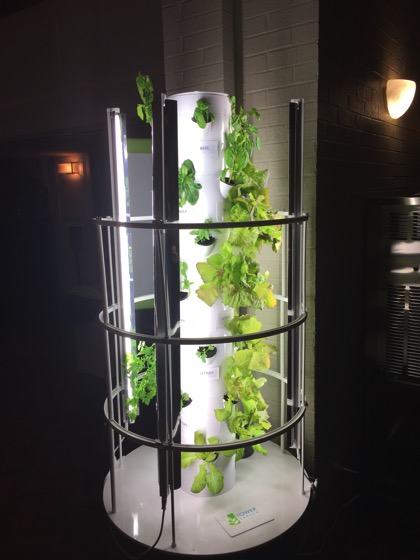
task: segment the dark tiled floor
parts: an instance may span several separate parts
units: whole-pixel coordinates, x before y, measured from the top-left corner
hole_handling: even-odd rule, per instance
[[[0,479],[1,527],[0,556],[9,560],[31,560],[39,557],[45,560],[114,560],[138,558],[142,550],[112,533],[102,506],[102,485],[108,469],[107,456],[107,438],[103,415],[105,388],[102,379],[78,371],[75,359],[73,334],[74,310],[68,307],[65,314],[41,305],[39,309],[21,314],[4,338],[4,347],[1,371],[1,448]],[[266,547],[241,554],[239,558],[354,560],[376,559],[387,560],[420,560],[420,516],[416,489],[411,497],[404,482],[405,493],[388,478],[377,488],[362,489],[357,474],[333,472],[326,482],[320,481],[315,497],[303,518],[291,532]],[[162,553],[152,552],[150,558],[169,558]]]

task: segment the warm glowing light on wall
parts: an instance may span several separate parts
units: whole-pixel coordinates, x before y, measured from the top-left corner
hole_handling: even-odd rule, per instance
[[[58,163],[57,166],[57,173],[60,174],[65,174],[76,175],[74,174],[82,175],[82,163],[80,162],[67,162],[65,163]]]
[[[416,89],[416,84],[413,80],[397,79],[392,79],[387,82],[386,89],[386,95],[388,111],[392,119],[397,119],[403,115],[409,108],[413,100]]]

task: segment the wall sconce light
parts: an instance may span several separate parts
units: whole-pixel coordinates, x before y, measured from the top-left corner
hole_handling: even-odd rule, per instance
[[[81,162],[70,162],[66,163],[58,163],[57,166],[57,173],[60,174],[69,174],[73,175],[75,174],[82,175],[82,167],[83,167]]]
[[[397,119],[403,115],[409,108],[413,100],[416,89],[416,84],[413,80],[397,79],[387,80],[386,91],[386,98],[388,111],[392,119]]]

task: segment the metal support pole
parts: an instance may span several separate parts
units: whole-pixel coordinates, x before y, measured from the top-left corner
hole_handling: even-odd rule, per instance
[[[289,130],[289,214],[299,217],[303,215],[302,201],[303,181],[303,100],[291,100],[289,110],[289,119],[290,123]],[[302,265],[301,260],[296,258],[299,254],[301,247],[302,227],[299,223],[291,225],[289,238],[288,299],[288,312],[289,322],[294,320],[301,314],[303,301],[302,280]],[[302,398],[301,375],[303,367],[301,349],[301,336],[300,329],[294,329],[289,333],[288,342],[288,395],[289,417],[293,416],[298,409]],[[297,449],[298,453],[302,444],[299,435],[299,430],[295,428],[290,433],[289,446]]]
[[[99,251],[101,280],[103,299],[103,311],[104,323],[109,323],[109,318],[108,305],[107,288],[104,253],[102,233],[101,225],[96,226]],[[115,472],[114,437],[114,432],[112,426],[108,423],[109,454],[110,470],[111,505],[111,513],[116,513],[116,495]],[[106,381],[108,412],[108,418],[114,419],[113,409],[112,388],[112,377],[110,359],[109,334],[104,328],[104,337],[106,353],[106,368],[107,370]]]
[[[179,221],[177,119],[177,101],[169,100],[162,96],[159,107],[154,110],[153,131],[153,185],[154,219],[162,223]],[[180,313],[179,308],[179,232],[175,230],[159,230],[154,232],[155,311],[155,334],[165,340],[178,334]],[[173,427],[180,413],[180,349],[165,343],[156,343],[157,401],[158,440],[170,445],[174,442]],[[167,495],[171,492],[172,526],[172,547],[176,546],[175,534],[174,491],[177,484],[177,472],[180,468],[175,463],[174,451],[158,450],[159,489],[162,502],[162,507],[166,507]]]

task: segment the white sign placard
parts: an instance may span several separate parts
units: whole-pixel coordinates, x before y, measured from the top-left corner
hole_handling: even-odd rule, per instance
[[[215,367],[211,367],[199,370],[199,375],[203,378],[211,380],[218,380],[219,378],[220,370],[219,366]]]
[[[222,515],[217,515],[216,519],[226,532],[232,537],[271,521],[274,520],[274,516],[256,506],[250,506],[250,507],[233,510],[229,513]]]
[[[201,157],[216,158],[218,157],[218,141],[216,140],[201,140],[198,145],[198,150],[200,154]]]

